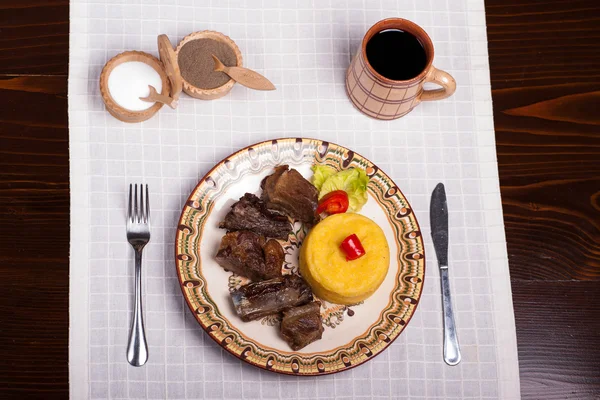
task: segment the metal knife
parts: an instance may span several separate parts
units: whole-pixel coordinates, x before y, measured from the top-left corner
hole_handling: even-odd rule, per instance
[[[440,271],[444,328],[443,354],[445,362],[449,365],[457,365],[461,360],[461,355],[460,351],[452,306],[448,273],[448,210],[445,189],[443,183],[438,183],[432,194],[430,206],[431,233]]]

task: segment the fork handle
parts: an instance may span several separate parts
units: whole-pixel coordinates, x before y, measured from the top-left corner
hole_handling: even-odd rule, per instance
[[[142,288],[141,275],[142,253],[142,248],[134,248],[135,254],[135,286],[134,290],[135,296],[135,300],[133,318],[132,317],[127,354],[127,361],[133,366],[141,366],[145,364],[148,358],[148,348],[146,340],[143,318],[142,303]]]

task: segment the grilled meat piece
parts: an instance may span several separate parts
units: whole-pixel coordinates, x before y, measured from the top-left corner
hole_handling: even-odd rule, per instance
[[[311,302],[313,298],[312,293],[310,288],[302,278],[296,275],[286,275],[277,278],[259,282],[251,283],[231,292],[233,303],[236,311],[243,321],[247,321],[256,320],[266,316],[278,313],[286,309],[302,305]]]
[[[282,165],[275,168],[275,173],[264,178],[261,184],[262,192],[261,199],[265,202],[268,209],[279,211],[292,218],[310,224],[315,223],[315,213],[318,203],[318,190],[295,169],[289,169],[288,165]]]
[[[278,242],[274,240],[270,240],[265,243],[265,238],[249,231],[237,231],[228,233],[222,238],[220,246],[215,258],[216,260],[224,269],[249,278],[254,281],[265,279],[269,279],[281,276],[281,269],[284,257],[283,250]]]
[[[231,209],[219,226],[230,231],[248,230],[264,236],[278,239],[287,240],[288,236],[291,231],[291,225],[288,219],[284,216],[272,212],[268,210],[264,202],[254,195],[247,192],[240,200],[232,205]]]
[[[265,260],[266,269],[270,271],[276,270],[280,272],[277,276],[281,275],[281,269],[285,259],[285,253],[283,248],[279,242],[273,239],[269,239],[263,247],[263,251]]]
[[[286,341],[294,351],[298,350],[317,340],[321,339],[324,330],[320,314],[320,309],[321,303],[317,301],[283,311],[283,318],[281,324],[281,334]]]

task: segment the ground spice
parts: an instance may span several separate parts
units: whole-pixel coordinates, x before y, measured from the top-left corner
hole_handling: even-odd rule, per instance
[[[227,44],[217,40],[204,38],[190,41],[183,46],[179,52],[178,57],[178,62],[183,79],[194,86],[203,89],[213,89],[222,86],[230,80],[230,77],[223,72],[214,71],[214,61],[212,57],[213,53],[225,66],[237,66],[237,59],[234,50]]]

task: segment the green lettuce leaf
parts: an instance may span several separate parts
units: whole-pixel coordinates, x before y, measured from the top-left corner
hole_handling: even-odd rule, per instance
[[[322,184],[319,190],[319,198],[322,198],[326,194],[336,190],[343,190],[348,194],[349,202],[349,211],[358,212],[368,200],[367,189],[369,178],[364,169],[353,168],[335,173],[327,178]]]
[[[323,165],[314,165],[312,168],[313,174],[312,179],[312,183],[319,191],[323,184],[328,178],[336,173],[335,169],[331,167]]]

